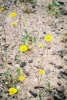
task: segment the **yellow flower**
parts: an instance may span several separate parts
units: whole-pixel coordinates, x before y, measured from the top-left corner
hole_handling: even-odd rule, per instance
[[[1,9],[0,7],[0,11],[4,11],[4,10],[3,6]]]
[[[20,82],[24,81],[25,77],[24,76],[20,76],[19,79]]]
[[[25,20],[22,19],[22,22],[25,23]]]
[[[50,42],[52,38],[53,37],[49,34],[47,34],[44,38],[44,39],[46,42]]]
[[[44,74],[44,70],[40,69],[39,72],[40,75]]]
[[[38,62],[42,61],[40,60],[42,59],[38,58]]]
[[[24,52],[27,51],[28,47],[25,45],[21,45],[19,49],[20,52]]]
[[[10,25],[10,26],[14,26],[17,25],[17,22],[13,21],[15,22],[11,22]]]
[[[39,44],[38,47],[40,48],[44,45],[41,44]]]
[[[13,18],[17,15],[15,14],[17,13],[14,12],[10,13],[9,17],[10,16],[12,18]]]
[[[17,93],[17,89],[13,87],[14,88],[11,88],[7,91],[9,91],[9,95],[13,95],[13,94]]]
[[[65,90],[67,94],[67,87]]]

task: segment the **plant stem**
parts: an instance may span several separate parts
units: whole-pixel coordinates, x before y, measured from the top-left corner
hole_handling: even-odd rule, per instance
[[[47,45],[47,64],[49,68],[48,68],[50,72],[50,68],[48,56],[48,42]],[[48,76],[48,80],[50,80],[50,73]]]

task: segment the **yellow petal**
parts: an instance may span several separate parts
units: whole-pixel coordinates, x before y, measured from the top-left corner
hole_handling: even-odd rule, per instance
[[[15,14],[17,13],[14,12],[10,13],[9,17],[10,16],[12,18],[13,18],[17,15]]]
[[[40,69],[39,72],[40,75],[44,74],[44,70]]]
[[[3,11],[4,10],[3,6],[1,9],[0,7],[0,11]]]
[[[11,22],[10,25],[10,26],[14,26],[17,25],[17,22],[13,21],[15,22]]]
[[[39,44],[38,47],[40,48],[44,45],[41,44]]]
[[[44,39],[46,42],[50,42],[52,38],[53,37],[49,34],[45,35]]]
[[[27,51],[28,47],[25,45],[21,45],[19,49],[20,52],[24,52]]]
[[[67,94],[67,87],[65,90]]]
[[[25,23],[25,20],[22,19],[22,22]]]
[[[20,76],[19,79],[19,81],[22,81],[20,82],[24,81],[25,77],[24,76]]]
[[[13,87],[14,88],[11,88],[8,90],[10,95],[12,95],[16,93],[17,93],[17,89]]]
[[[38,62],[42,61],[40,60],[42,59],[38,58]]]

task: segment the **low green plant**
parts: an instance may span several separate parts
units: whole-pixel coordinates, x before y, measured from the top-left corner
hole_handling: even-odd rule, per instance
[[[47,81],[46,86],[46,90],[49,91],[51,87],[50,83],[51,82]]]
[[[20,41],[24,44],[28,44],[26,45],[31,44],[36,44],[36,40],[38,36],[38,34],[34,36],[31,36],[26,29],[24,29],[24,33],[26,34],[22,35],[22,40]]]
[[[61,42],[66,42],[67,41],[67,37],[65,36],[61,36]]]
[[[50,4],[48,4],[46,11],[49,13],[47,14],[51,14],[55,16],[55,18],[59,17],[61,14],[60,9],[60,5],[55,2],[55,0],[52,0],[52,3]]]
[[[39,94],[39,100],[43,100],[42,95],[43,94]]]
[[[21,71],[20,68],[18,68],[17,67],[16,72],[19,77],[21,75]]]
[[[10,72],[10,68],[7,68],[5,75],[5,78],[8,80],[10,80],[11,76],[10,78],[11,75]]]

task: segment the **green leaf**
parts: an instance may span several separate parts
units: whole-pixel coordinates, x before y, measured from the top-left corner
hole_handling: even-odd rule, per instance
[[[6,79],[10,78],[10,69],[9,67],[6,71],[5,76],[5,78],[8,78]]]
[[[50,89],[50,82],[47,82],[47,85]]]
[[[61,6],[54,1],[56,0],[52,0],[52,7],[58,7]]]
[[[28,37],[30,36],[26,35],[25,39],[28,40]]]
[[[17,87],[15,83],[13,87],[16,89],[17,89]]]
[[[24,31],[27,35],[28,33],[28,32],[25,28]]]
[[[19,77],[20,75],[20,68],[17,68],[16,71],[18,75]]]
[[[39,100],[43,100],[42,97],[41,93],[40,95],[39,93]]]
[[[38,37],[34,36],[33,38],[33,42],[36,43],[36,38]]]

